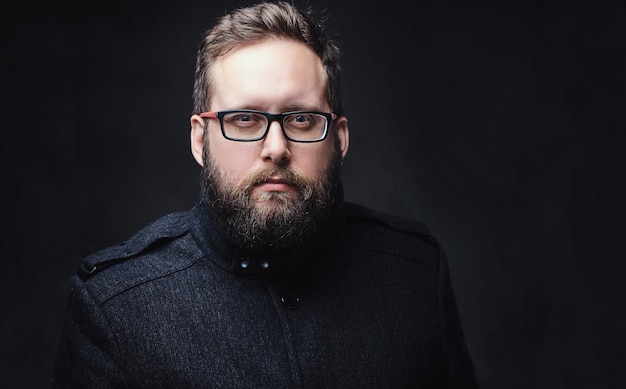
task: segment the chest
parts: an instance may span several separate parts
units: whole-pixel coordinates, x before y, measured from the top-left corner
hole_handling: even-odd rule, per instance
[[[152,380],[167,380],[183,386],[198,386],[210,382],[218,386],[257,387],[309,387],[355,385],[373,386],[417,382],[439,374],[437,363],[440,354],[441,340],[439,330],[438,285],[436,271],[398,258],[383,261],[356,251],[326,276],[311,283],[280,283],[265,279],[237,276],[211,265],[209,261],[199,263],[194,267],[134,288],[110,303],[105,309],[120,311],[110,317],[123,318],[111,324],[119,340],[120,356],[142,383]]]

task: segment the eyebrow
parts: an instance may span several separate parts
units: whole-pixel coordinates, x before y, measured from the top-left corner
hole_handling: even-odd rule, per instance
[[[281,108],[283,112],[300,111],[322,111],[322,108],[325,104],[325,100],[321,98],[319,99],[315,99],[315,101],[295,101],[289,104],[282,106]]]
[[[323,108],[326,102],[322,101],[310,102],[299,101],[287,103],[287,104],[279,107],[280,113],[284,112],[303,111],[325,111]],[[227,109],[245,109],[261,111],[265,111],[262,105],[255,102],[249,104],[241,101],[241,105],[237,104]]]
[[[282,109],[282,112],[304,111],[321,111],[321,108],[317,107],[307,106],[287,106]]]
[[[301,112],[310,112],[308,111],[317,112],[325,112],[325,110],[317,107],[294,106],[290,106],[282,108],[277,112],[266,111],[262,109],[257,106],[252,105],[250,106],[245,105],[241,106],[237,106],[221,110],[250,110],[262,112],[275,113]]]

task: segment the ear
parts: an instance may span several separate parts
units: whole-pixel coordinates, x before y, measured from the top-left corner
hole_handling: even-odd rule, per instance
[[[336,120],[335,123],[336,130],[342,156],[342,160],[346,155],[348,150],[349,144],[349,138],[348,119],[344,116],[342,116]]]
[[[203,119],[198,115],[192,115],[190,119],[191,127],[190,137],[191,149],[192,154],[197,163],[201,166],[203,166],[203,159],[204,137],[204,128],[205,124]]]

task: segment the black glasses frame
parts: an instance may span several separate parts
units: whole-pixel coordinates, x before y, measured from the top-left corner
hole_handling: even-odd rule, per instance
[[[205,118],[217,118],[220,123],[220,127],[223,137],[229,140],[240,142],[251,142],[258,141],[266,137],[273,122],[276,121],[280,124],[283,135],[290,141],[300,143],[311,143],[320,142],[326,139],[333,120],[337,118],[336,114],[331,112],[331,113],[315,111],[294,111],[275,114],[261,111],[240,109],[241,110],[229,110],[213,112],[203,112],[199,114],[200,117]],[[260,114],[264,116],[268,119],[267,127],[261,136],[251,139],[235,139],[226,135],[224,128],[224,116],[231,113],[236,113],[238,112]],[[323,116],[326,118],[326,124],[323,135],[320,138],[312,140],[297,140],[289,137],[284,128],[284,120],[286,116],[294,115],[295,114],[315,114]]]

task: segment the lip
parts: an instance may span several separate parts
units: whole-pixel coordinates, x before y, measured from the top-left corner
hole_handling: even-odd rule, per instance
[[[271,177],[266,179],[258,184],[257,183],[257,187],[265,191],[271,191],[282,192],[291,190],[292,186],[288,183],[281,177]]]

